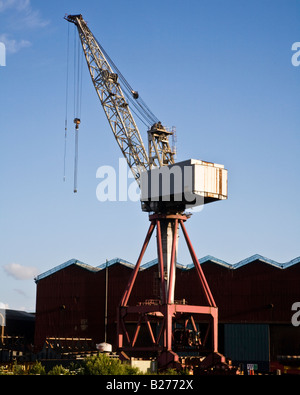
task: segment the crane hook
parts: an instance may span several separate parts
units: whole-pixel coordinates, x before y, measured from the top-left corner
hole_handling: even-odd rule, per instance
[[[78,118],[74,118],[74,122],[76,126],[75,127],[77,131],[79,128],[79,124],[80,126],[81,120]]]

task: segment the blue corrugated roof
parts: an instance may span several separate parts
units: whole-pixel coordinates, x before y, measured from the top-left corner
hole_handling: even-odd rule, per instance
[[[105,268],[113,265],[117,263],[119,263],[129,267],[133,268],[135,265],[127,261],[120,258],[114,258],[98,266],[99,269],[101,270]]]
[[[232,268],[234,266],[224,261],[214,257],[210,255],[208,255],[204,257],[200,259],[199,258],[199,263],[202,264],[209,261],[213,262],[226,267],[228,268]],[[142,264],[142,269],[146,269],[158,263],[158,258],[148,262],[143,265]],[[183,270],[187,270],[195,266],[194,265],[193,263],[187,265],[183,265],[178,262],[176,262],[176,266],[181,269]]]
[[[258,260],[262,262],[276,267],[282,269],[284,269],[293,265],[300,262],[300,257],[298,257],[292,260],[285,263],[280,263],[270,259],[258,254],[256,254],[239,262],[234,265],[235,270],[236,269],[243,266]]]
[[[214,257],[210,255],[208,255],[198,260],[200,264],[210,261],[214,263],[216,263],[222,266],[224,266],[228,268],[232,268],[233,266],[233,265],[228,263],[224,261]],[[192,265],[193,267],[193,264]]]
[[[280,269],[284,269],[292,266],[296,264],[300,263],[300,257],[295,258],[292,260],[285,263],[280,263],[270,259],[262,256],[258,254],[255,254],[235,264],[231,264],[219,259],[209,255],[199,259],[199,263],[202,264],[206,262],[211,262],[225,267],[231,269],[237,269],[253,262],[258,261],[274,266]],[[76,259],[72,259],[45,272],[37,276],[35,279],[36,282],[44,278],[69,266],[74,264],[83,268],[87,270],[96,272],[118,263],[126,266],[130,268],[134,268],[135,264],[129,262],[123,259],[119,258],[114,258],[96,267],[91,266]],[[147,269],[158,263],[158,259],[157,258],[142,265],[140,269],[143,270]],[[179,268],[183,270],[188,270],[195,266],[192,263],[188,265],[183,265],[177,262],[176,265]]]
[[[55,267],[39,275],[35,278],[35,282],[37,282],[42,279],[67,267],[71,265],[76,265],[88,270],[93,271],[99,271],[100,269],[89,265],[76,259],[71,259],[66,262]]]
[[[300,261],[300,257],[297,257],[293,259],[283,264],[282,263],[283,268],[287,268],[294,265],[299,263]]]

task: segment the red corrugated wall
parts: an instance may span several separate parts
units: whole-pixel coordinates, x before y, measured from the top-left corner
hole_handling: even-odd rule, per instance
[[[292,314],[291,310],[292,304],[296,301],[300,300],[300,289],[299,285],[300,277],[300,264],[281,269],[258,260],[236,269],[227,269],[213,263],[204,263],[203,268],[219,309],[219,320],[225,322],[273,322],[290,323]]]
[[[105,294],[105,278],[102,272],[95,273],[87,270],[75,265],[71,265],[39,281],[37,285],[36,314],[35,344],[37,348],[42,347],[46,337],[58,337],[95,338],[99,329],[100,318],[104,317],[104,306],[103,302]]]
[[[201,264],[219,310],[219,319],[220,323],[245,322],[290,323],[292,314],[291,307],[294,302],[300,301],[300,290],[299,286],[300,272],[300,263],[283,270],[258,260],[236,269],[231,269],[212,262]],[[35,346],[40,349],[43,345],[46,337],[69,337],[92,338],[95,343],[104,341],[105,281],[105,269],[97,272],[93,272],[76,265],[71,265],[42,279],[37,284],[36,323]],[[133,269],[117,263],[108,268],[108,333],[107,342],[116,344],[116,310]],[[193,268],[189,270],[177,269],[176,276],[175,299],[181,300],[186,299],[187,303],[199,305],[205,304],[199,281]],[[158,267],[155,265],[147,269],[139,272],[128,304],[133,305],[146,299],[157,299],[159,295],[159,288]]]

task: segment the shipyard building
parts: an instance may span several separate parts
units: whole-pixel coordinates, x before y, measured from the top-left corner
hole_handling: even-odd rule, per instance
[[[280,264],[259,255],[255,255],[233,265],[208,255],[199,261],[218,307],[219,317],[218,329],[219,335],[219,351],[244,370],[250,367],[255,371],[264,373],[279,370],[283,373],[300,373],[300,316],[297,307],[300,302],[300,257],[284,264]],[[64,347],[67,343],[70,349],[81,343],[91,349],[96,349],[97,344],[107,341],[116,351],[116,311],[127,283],[132,273],[134,265],[124,260],[116,258],[97,267],[93,267],[74,258],[40,275],[35,279],[37,286],[35,333],[34,343],[36,352],[40,352],[47,345]],[[157,259],[141,266],[131,296],[131,306],[143,303],[156,303],[159,299],[160,282]],[[198,279],[195,273],[194,265],[184,266],[176,264],[176,277],[175,300],[192,305],[202,305],[204,296],[199,291]],[[141,326],[141,334],[138,341],[143,344],[149,342],[149,334]],[[152,328],[155,333],[155,322],[151,322]],[[132,331],[136,324],[132,321]]]

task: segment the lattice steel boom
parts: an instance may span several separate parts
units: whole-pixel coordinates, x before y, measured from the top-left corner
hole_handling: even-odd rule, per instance
[[[81,42],[91,78],[112,130],[115,138],[138,184],[140,185],[140,175],[142,171],[150,170],[151,167],[163,164],[174,163],[172,155],[170,162],[166,161],[165,152],[158,153],[157,149],[155,153],[163,159],[156,156],[158,163],[151,159],[150,161],[135,121],[131,113],[128,102],[125,97],[118,80],[118,74],[114,72],[101,47],[92,33],[81,15],[68,15],[64,19],[75,24],[78,30]],[[138,98],[138,93],[132,90],[131,94],[134,99]],[[168,142],[166,149],[170,158]],[[157,138],[153,138],[153,144],[156,144]]]

